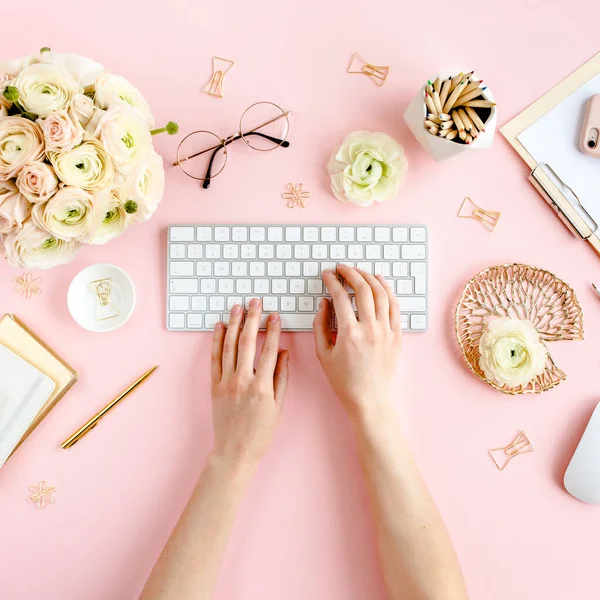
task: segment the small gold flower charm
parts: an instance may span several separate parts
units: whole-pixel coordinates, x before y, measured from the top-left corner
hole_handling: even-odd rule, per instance
[[[303,183],[296,185],[288,183],[287,187],[289,191],[282,194],[282,197],[286,200],[288,200],[288,208],[293,208],[296,206],[303,208],[306,206],[306,200],[311,196],[310,192],[303,190]]]
[[[29,497],[29,502],[36,505],[38,509],[44,509],[47,504],[52,504],[56,501],[52,495],[56,492],[56,488],[51,486],[47,486],[45,481],[41,481],[38,486],[33,485],[29,486],[29,490],[33,493]]]
[[[15,292],[20,294],[27,300],[41,292],[40,288],[38,286],[41,280],[39,277],[33,277],[32,272],[27,272],[22,276],[16,277],[15,281],[16,283]]]

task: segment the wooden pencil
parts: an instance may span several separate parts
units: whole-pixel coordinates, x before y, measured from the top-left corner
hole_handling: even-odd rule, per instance
[[[435,108],[436,106],[436,111],[438,115],[442,113],[442,108],[440,100],[440,96],[438,92],[434,90],[432,97]]]
[[[455,124],[458,131],[460,132],[465,130],[465,125],[460,117],[460,116],[457,111],[452,111],[451,115],[454,123]]]
[[[453,128],[455,126],[455,122],[453,121],[446,121],[439,125],[439,127],[440,129],[445,130]]]
[[[469,116],[472,121],[479,131],[485,132],[485,125],[478,115],[476,111],[468,106],[464,108],[466,112]]]
[[[440,129],[439,133],[437,134],[439,138],[440,137],[446,137],[450,130],[446,129]]]
[[[445,137],[445,139],[449,140],[453,140],[458,136],[459,132],[455,129],[450,129]]]
[[[466,79],[463,79],[456,87],[452,92],[446,101],[443,107],[443,112],[447,114],[451,112],[450,111],[454,106],[463,88],[466,83]]]
[[[448,114],[441,112],[443,113],[440,113],[439,117],[441,121],[447,121],[451,120],[451,116]]]
[[[439,116],[432,113],[428,113],[427,118],[428,121],[431,121],[435,124],[439,125],[442,121],[440,117]]]
[[[460,104],[465,107],[478,108],[490,108],[496,106],[496,103],[488,100],[472,100]]]
[[[481,82],[477,81],[474,81],[467,84],[461,94],[460,98],[466,94],[480,87]]]
[[[431,95],[432,95],[434,90],[433,91],[433,86],[429,80],[428,82],[425,89]]]
[[[450,91],[451,86],[452,82],[451,79],[446,79],[448,80],[445,80],[442,86],[440,94],[440,99],[442,106],[444,105]]]
[[[464,124],[465,128],[465,129],[468,133],[472,133],[472,130],[476,128],[475,127],[466,112],[463,108],[459,108],[456,112],[458,113],[458,115]]]
[[[473,140],[473,137],[469,134],[467,134],[467,135],[464,141],[465,141],[466,144],[471,144]]]
[[[435,80],[433,84],[433,89],[439,93],[441,89],[441,80],[439,76],[435,79]]]
[[[427,105],[429,112],[436,114],[438,114],[432,98],[427,91],[425,94],[425,101]]]
[[[432,127],[439,127],[439,123],[434,122],[430,120],[425,120],[425,125],[427,128]]]
[[[462,72],[455,76],[451,79],[451,85],[449,93],[451,93],[462,80],[464,75]]]
[[[462,130],[458,132],[458,134],[459,138],[464,141],[466,138],[467,134],[465,130]]]
[[[430,127],[428,130],[431,134],[436,135],[439,133],[439,129],[436,127]]]
[[[458,106],[464,103],[474,99],[482,95],[484,91],[480,88],[477,88],[466,94],[461,94],[457,100],[455,105]]]

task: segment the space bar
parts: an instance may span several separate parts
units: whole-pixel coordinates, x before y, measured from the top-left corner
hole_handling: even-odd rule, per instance
[[[282,329],[299,330],[312,330],[313,321],[315,316],[314,313],[306,313],[302,314],[296,313],[292,314],[280,313]]]

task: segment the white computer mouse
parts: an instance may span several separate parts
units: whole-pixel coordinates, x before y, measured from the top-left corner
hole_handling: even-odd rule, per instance
[[[596,407],[566,471],[564,478],[564,485],[567,491],[576,498],[584,502],[594,504],[600,504],[600,402]]]

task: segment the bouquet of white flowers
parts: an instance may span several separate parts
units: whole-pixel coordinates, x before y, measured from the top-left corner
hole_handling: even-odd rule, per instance
[[[4,246],[6,259],[11,266],[46,269],[72,261],[82,244],[103,244],[123,233],[131,223],[147,220],[156,210],[164,193],[164,171],[161,157],[153,149],[152,134],[164,132],[176,133],[177,125],[171,122],[164,128],[154,129],[154,120],[148,104],[139,91],[123,77],[105,72],[101,64],[76,54],[57,54],[44,47],[38,57],[32,56],[0,64],[0,244]]]

